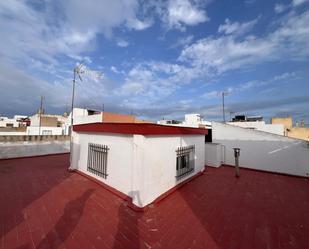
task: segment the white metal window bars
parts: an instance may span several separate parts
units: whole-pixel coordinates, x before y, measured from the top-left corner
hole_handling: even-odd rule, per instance
[[[180,147],[176,150],[177,159],[176,157],[176,179],[178,180],[188,175],[192,172],[194,171],[195,163],[195,145],[190,145],[192,146]]]
[[[92,173],[105,179],[106,179],[108,175],[107,172],[107,162],[108,150],[109,150],[108,146],[99,144],[89,143],[88,146],[88,154],[87,171],[88,171]]]

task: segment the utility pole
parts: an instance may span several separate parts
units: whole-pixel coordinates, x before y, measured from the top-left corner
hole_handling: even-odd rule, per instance
[[[74,113],[73,115],[74,107],[75,89],[76,80],[76,76],[78,76],[81,82],[82,80],[81,74],[85,72],[82,70],[83,64],[80,64],[74,68],[73,73],[72,95],[71,110],[71,123],[69,131],[70,139],[70,164],[69,169],[72,170],[72,158],[73,142],[73,138],[72,134],[73,128],[73,119]]]
[[[224,92],[223,90],[222,95],[222,104],[223,118],[223,122],[225,123],[226,122],[225,115],[225,104],[224,99],[225,101],[225,96],[226,96],[230,93],[228,92]]]
[[[41,135],[41,118],[43,110],[43,102],[44,96],[39,97],[41,98],[40,101],[39,117],[39,131],[38,135]]]

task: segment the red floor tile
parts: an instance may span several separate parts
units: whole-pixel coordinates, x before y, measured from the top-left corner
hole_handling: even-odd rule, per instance
[[[126,206],[124,201],[93,182],[77,174],[67,172],[69,155],[57,155],[53,156],[0,161],[0,249],[52,248],[82,249],[119,248],[236,248],[308,248],[309,242],[309,183],[307,179],[241,169],[241,178],[235,179],[233,167],[222,167],[218,169],[208,168],[205,174],[195,179],[143,213],[133,211]]]

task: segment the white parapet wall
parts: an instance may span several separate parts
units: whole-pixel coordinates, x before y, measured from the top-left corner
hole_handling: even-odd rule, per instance
[[[34,156],[45,155],[63,153],[69,153],[69,147],[70,149],[69,141],[37,141],[31,142],[25,141],[23,142],[4,142],[0,143],[0,159],[16,158]]]
[[[308,142],[255,130],[249,130],[244,128],[216,122],[212,122],[212,132],[213,142],[222,145],[225,151],[225,159],[223,163],[230,165],[234,165],[235,163],[233,148],[237,147],[241,149],[239,162],[241,167],[245,167],[254,169],[287,174],[301,176],[309,176],[309,146]]]

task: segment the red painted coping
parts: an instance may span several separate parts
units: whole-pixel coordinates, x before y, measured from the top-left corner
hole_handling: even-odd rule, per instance
[[[208,135],[208,129],[202,128],[195,128],[185,127],[171,126],[155,124],[149,124],[137,123],[139,124],[131,123],[93,123],[89,124],[73,125],[73,131],[78,132],[104,133],[114,133],[127,134],[150,135]]]

